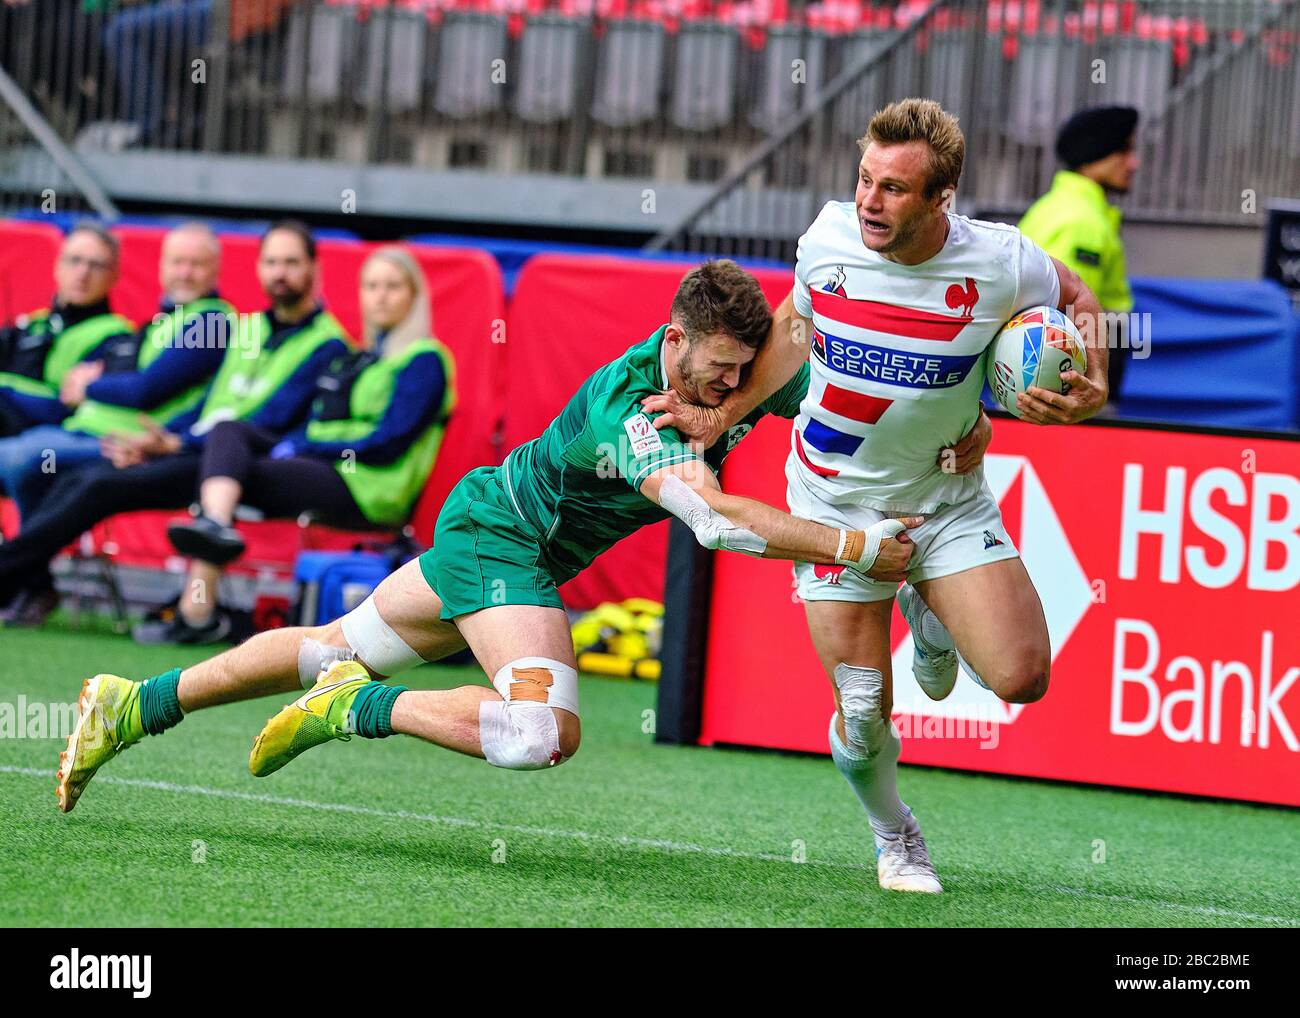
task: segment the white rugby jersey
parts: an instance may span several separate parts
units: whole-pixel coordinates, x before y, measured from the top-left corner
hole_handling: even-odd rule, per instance
[[[975,424],[984,376],[984,353],[999,329],[1015,312],[1028,306],[1059,303],[1059,280],[1049,256],[1014,227],[948,214],[950,232],[942,249],[926,262],[911,266],[891,262],[864,246],[854,202],[828,202],[799,242],[794,297],[796,311],[814,321],[810,385],[794,427],[786,478],[821,500],[833,504],[854,503],[889,512],[926,512],[973,497],[983,485],[982,467],[967,475],[945,474],[937,463],[939,451],[957,442]]]

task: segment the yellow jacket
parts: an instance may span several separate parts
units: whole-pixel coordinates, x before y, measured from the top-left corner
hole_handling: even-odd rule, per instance
[[[1092,291],[1105,311],[1126,312],[1132,310],[1133,302],[1126,274],[1124,251],[1119,232],[1121,211],[1109,202],[1102,187],[1090,178],[1068,170],[1056,172],[1051,189],[1030,206],[1019,224],[1019,229],[1050,254],[1075,271]]]

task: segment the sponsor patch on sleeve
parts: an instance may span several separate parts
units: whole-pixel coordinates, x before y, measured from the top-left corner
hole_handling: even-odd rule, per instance
[[[1100,266],[1100,253],[1083,248],[1076,248],[1075,253],[1075,257],[1080,263],[1092,266]]]
[[[622,423],[631,443],[631,450],[633,458],[639,458],[649,453],[661,450],[663,446],[662,438],[649,418],[643,413],[638,413]]]

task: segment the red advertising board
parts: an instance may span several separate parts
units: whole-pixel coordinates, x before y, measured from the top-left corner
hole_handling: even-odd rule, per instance
[[[1031,705],[1007,705],[963,676],[947,701],[929,702],[911,675],[911,636],[896,609],[892,628],[895,722],[903,735],[903,762],[1300,806],[1300,442],[1120,426],[1041,427],[999,419],[984,471],[1043,603],[1052,642],[1052,675],[1047,697]],[[715,559],[700,741],[827,752],[826,731],[833,704],[828,681],[814,656],[788,563],[720,553]],[[789,442],[789,423],[769,419],[727,460],[723,487],[784,506],[784,464]]]

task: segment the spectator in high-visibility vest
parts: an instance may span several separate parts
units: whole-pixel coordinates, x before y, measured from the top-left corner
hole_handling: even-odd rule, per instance
[[[1113,106],[1085,109],[1075,113],[1061,127],[1054,150],[1066,169],[1056,172],[1051,189],[1030,206],[1018,226],[1023,233],[1078,274],[1108,312],[1126,313],[1132,309],[1133,301],[1126,273],[1124,250],[1120,235],[1121,212],[1108,198],[1126,193],[1139,162],[1134,145],[1138,113],[1133,107]],[[1128,350],[1122,336],[1109,336],[1110,350],[1108,380],[1111,400],[1119,399]]]
[[[203,644],[221,641],[230,631],[229,621],[217,606],[221,569],[244,553],[245,543],[232,521],[237,504],[253,506],[272,518],[292,518],[309,511],[331,525],[353,528],[400,527],[406,522],[433,468],[455,399],[454,362],[450,351],[431,336],[431,312],[427,284],[416,260],[399,246],[387,246],[372,253],[360,271],[360,302],[363,324],[363,347],[335,359],[320,380],[307,422],[285,437],[242,420],[218,423],[205,443],[198,484],[199,513],[194,520],[170,525],[167,533],[178,551],[192,558],[189,576],[173,617],[142,622],[132,630],[137,642]]]
[[[208,226],[193,221],[170,230],[163,240],[158,271],[162,295],[159,312],[132,335],[119,335],[115,342],[101,345],[86,359],[65,370],[58,393],[44,398],[62,413],[71,412],[60,424],[39,424],[0,441],[0,492],[15,500],[24,521],[33,514],[46,490],[62,475],[103,461],[100,438],[111,433],[143,433],[146,419],[177,432],[196,420],[209,380],[222,361],[234,309],[216,293],[221,243]]]
[[[71,411],[59,398],[64,379],[78,363],[107,357],[116,343],[130,339],[136,326],[110,309],[109,292],[118,279],[119,247],[116,238],[98,225],[82,222],[66,235],[54,267],[55,294],[49,306],[18,317],[14,324],[0,329],[0,436],[16,435],[41,424],[59,424]]]
[[[287,435],[307,420],[319,377],[352,346],[343,327],[317,297],[318,258],[315,238],[304,224],[287,220],[272,225],[262,237],[256,273],[271,306],[257,315],[240,315],[194,424],[176,433],[147,421],[143,433],[110,433],[102,439],[103,461],[58,477],[31,518],[24,521],[19,535],[0,546],[0,622],[7,626],[39,624],[58,602],[48,563],[61,549],[99,521],[117,512],[184,507],[191,502],[199,474],[203,447],[211,431],[223,421],[248,421],[270,432]]]

